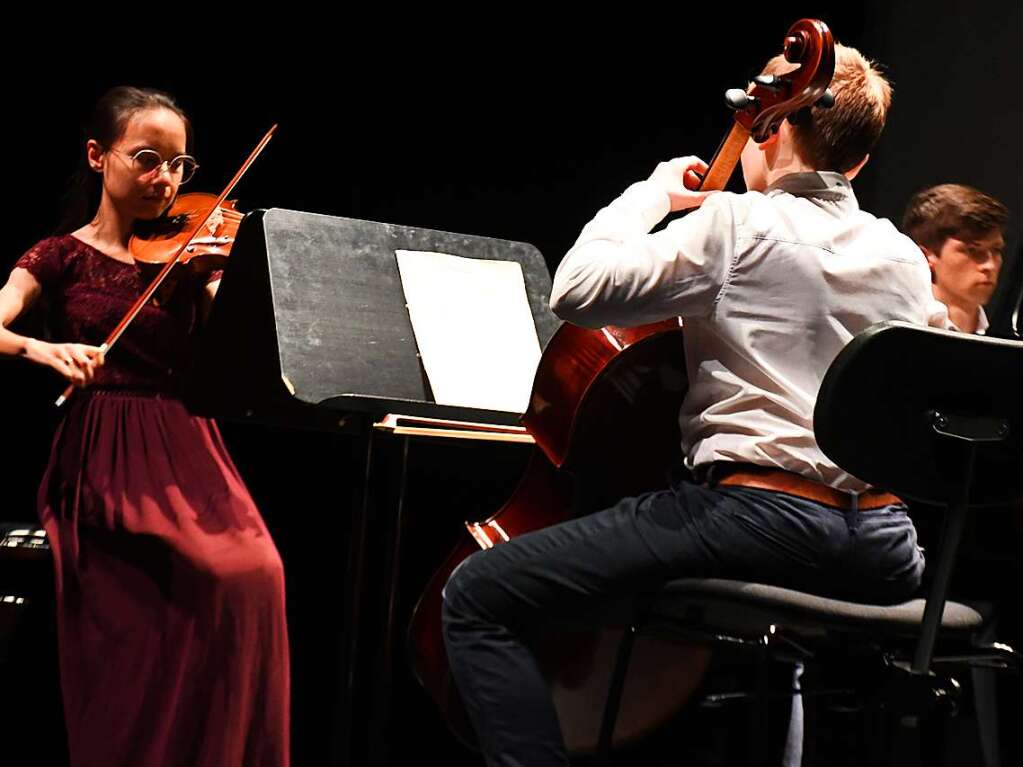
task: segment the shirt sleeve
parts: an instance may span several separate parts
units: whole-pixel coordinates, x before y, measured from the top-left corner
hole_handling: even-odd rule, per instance
[[[670,203],[667,193],[656,182],[648,180],[634,184],[586,224],[572,249],[565,255],[554,276],[550,308],[561,318],[583,327],[598,328],[608,325],[638,325],[678,316],[706,316],[712,311],[729,272],[735,249],[735,224],[731,193],[719,193],[709,196],[700,207],[653,235],[649,231],[669,213]]]
[[[930,268],[925,261],[921,260],[917,269],[921,286],[920,293],[923,299],[923,309],[924,321],[928,326],[946,330],[958,330],[952,322],[946,305],[934,297]]]
[[[958,330],[951,321],[949,316],[947,307],[944,303],[932,298],[927,307],[927,323],[929,326],[947,330]]]
[[[48,238],[38,243],[19,258],[13,267],[26,269],[40,284],[45,290],[57,284],[64,272],[64,261],[62,249],[58,246],[57,238]]]

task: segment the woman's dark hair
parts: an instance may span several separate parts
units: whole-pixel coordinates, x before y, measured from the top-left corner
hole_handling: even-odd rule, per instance
[[[95,105],[90,119],[84,126],[83,142],[93,138],[105,148],[111,147],[124,132],[131,117],[140,111],[156,108],[168,109],[182,118],[186,129],[186,151],[191,152],[192,142],[192,130],[190,121],[178,104],[170,95],[154,89],[119,86],[107,91]],[[102,188],[101,176],[91,169],[83,152],[77,171],[72,177],[65,197],[61,221],[57,229],[57,234],[67,234],[79,228],[88,222],[99,204]]]

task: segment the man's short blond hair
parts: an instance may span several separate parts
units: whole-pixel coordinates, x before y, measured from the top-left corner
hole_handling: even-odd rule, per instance
[[[830,108],[815,107],[810,110],[809,119],[801,120],[792,128],[796,150],[803,161],[819,171],[847,172],[859,165],[875,145],[885,124],[892,97],[892,86],[878,68],[877,64],[864,57],[858,50],[839,44],[835,44],[835,69],[830,88],[835,97],[835,105]],[[770,59],[763,74],[783,74],[795,68],[780,55]]]

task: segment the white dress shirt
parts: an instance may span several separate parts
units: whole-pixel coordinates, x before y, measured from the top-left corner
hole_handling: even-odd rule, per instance
[[[982,307],[978,307],[978,321],[976,334],[981,335],[985,335],[990,326],[989,321],[984,308]]]
[[[690,385],[680,413],[683,452],[690,468],[715,461],[738,461],[785,469],[849,492],[861,492],[869,486],[835,466],[818,448],[812,429],[813,411],[820,384],[829,364],[851,338],[874,323],[891,319],[945,327],[948,310],[932,296],[929,268],[919,248],[887,221],[860,210],[848,179],[838,173],[789,174],[761,193],[709,195],[701,207],[653,234],[649,233],[671,210],[667,191],[655,180],[636,183],[589,222],[555,273],[551,309],[565,320],[593,329],[608,325],[637,325],[679,316],[684,320],[685,353]]]
[[[978,335],[986,335],[986,331],[990,326],[988,318],[983,307],[978,307],[977,324],[976,330],[974,332]],[[947,328],[958,332],[962,332],[961,328],[955,325],[950,319],[947,325]]]

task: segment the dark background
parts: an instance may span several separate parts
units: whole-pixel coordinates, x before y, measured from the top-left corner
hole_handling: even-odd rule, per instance
[[[589,14],[557,29],[547,17],[510,17],[511,11],[479,10],[448,20],[376,18],[353,14],[329,20],[275,16],[247,22],[244,35],[217,25],[203,31],[198,15],[144,19],[113,14],[82,20],[81,28],[39,37],[38,24],[10,28],[11,40],[33,43],[27,51],[6,50],[6,118],[0,125],[8,203],[1,272],[56,224],[61,195],[82,151],[81,123],[95,99],[110,86],[125,83],[168,89],[192,117],[201,169],[191,189],[217,192],[271,123],[280,123],[278,135],[236,190],[241,209],[278,207],[530,242],[544,254],[552,270],[595,211],[666,158],[695,153],[708,159],[729,124],[721,93],[743,84],[778,47],[790,21],[822,12],[808,4],[788,3],[694,18],[625,18],[631,8]],[[1002,332],[1023,280],[1019,258],[1023,201],[1018,145],[1023,106],[1016,90],[1023,76],[1019,31],[1023,26],[1023,7],[988,0],[917,5],[872,1],[822,13],[839,40],[882,62],[895,87],[894,106],[882,141],[855,185],[862,207],[897,222],[911,193],[942,181],[971,184],[1002,199],[1012,212],[1002,283],[988,311]],[[361,448],[349,437],[225,422],[224,433],[281,549],[289,579],[289,611],[294,663],[295,746],[299,764],[314,763],[336,748],[332,695],[339,682],[338,649],[346,634],[338,606],[346,569],[350,498],[361,472]],[[486,453],[441,447],[417,456],[430,469],[413,481],[414,502],[401,608],[406,614],[422,583],[458,535],[459,522],[506,492],[523,457],[514,448]],[[0,519],[33,519],[35,491],[58,416],[50,404],[62,387],[56,379],[21,362],[1,362],[3,456],[0,466]],[[399,753],[461,754],[402,667],[398,672],[396,723],[426,733],[425,747],[394,738]]]

